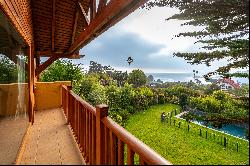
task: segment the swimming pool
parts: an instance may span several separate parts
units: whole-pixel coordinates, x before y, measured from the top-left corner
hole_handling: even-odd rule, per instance
[[[227,125],[223,125],[222,128],[218,129],[220,128],[216,128],[211,125],[208,125],[207,127],[212,129],[226,133],[234,136],[237,137],[244,139],[248,140],[247,139],[245,133],[246,128],[245,130],[245,128],[235,124],[229,124]],[[193,123],[198,124],[204,126],[205,122],[203,121],[199,121],[196,120],[192,121]]]

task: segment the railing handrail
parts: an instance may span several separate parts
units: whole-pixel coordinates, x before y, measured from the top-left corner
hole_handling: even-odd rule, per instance
[[[66,85],[63,84],[62,87],[63,88],[66,90],[68,89]]]
[[[116,134],[118,138],[122,140],[124,143],[133,148],[133,151],[140,155],[143,159],[144,160],[149,163],[155,165],[172,165],[171,163],[162,157],[157,153],[141,141],[125,129],[108,117],[104,117],[102,120],[102,121],[112,132]]]
[[[168,165],[172,165],[172,164],[137,138],[130,133],[125,129],[110,118],[108,116],[108,106],[104,104],[94,107],[72,91],[71,88],[64,85],[62,85],[62,104],[67,120],[67,122],[71,127],[75,135],[77,142],[81,148],[85,155],[86,162],[90,164],[103,164],[111,162],[111,163],[121,165],[119,164],[124,164],[124,150],[125,144],[127,147],[127,164],[134,164],[134,156],[135,154],[139,155],[140,164]],[[107,146],[111,147],[108,151]],[[111,131],[107,134],[107,130]],[[113,157],[117,155],[117,158]]]
[[[94,107],[90,104],[82,99],[79,95],[76,94],[71,90],[69,91],[72,96],[79,102],[87,109],[91,111],[95,116],[96,113],[96,108]]]

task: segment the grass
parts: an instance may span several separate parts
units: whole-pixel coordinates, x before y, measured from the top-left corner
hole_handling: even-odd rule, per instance
[[[138,113],[129,118],[129,119],[126,123],[126,129],[173,164],[180,164],[184,165],[189,164],[202,165],[206,164],[207,165],[217,164],[224,165],[244,165],[249,164],[249,142],[208,129],[204,127],[202,130],[202,138],[199,134],[199,130],[201,126],[191,123],[190,126],[190,131],[187,130],[187,122],[176,118],[172,118],[172,124],[160,121],[160,115],[164,110],[166,114],[176,109],[180,109],[177,105],[169,104],[164,104],[150,107],[149,109],[143,112]],[[224,138],[226,136],[228,140],[228,146],[226,149],[223,144],[221,146],[221,138]],[[236,146],[236,142],[240,143],[239,144],[239,150],[237,153]],[[206,129],[208,132],[208,139],[205,138],[205,133]],[[173,119],[177,120],[175,126],[173,124]],[[178,122],[181,121],[181,128],[178,127]],[[214,138],[214,133],[216,135]]]

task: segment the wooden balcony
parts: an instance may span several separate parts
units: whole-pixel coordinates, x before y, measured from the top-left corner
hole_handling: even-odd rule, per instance
[[[108,117],[108,105],[99,105],[95,108],[83,100],[77,95],[68,87],[62,85],[62,105],[64,113],[67,119],[67,122],[71,128],[74,135],[79,148],[85,160],[86,164],[97,165],[107,164],[116,165],[125,165],[123,164],[134,165],[135,163],[135,155],[138,155],[140,165],[170,165],[171,163],[166,160],[159,155],[142,142],[135,137]]]
[[[29,125],[26,135],[24,131],[27,127],[27,123],[22,123],[29,120],[19,118],[19,121],[6,119],[1,119],[0,133],[2,137],[0,141],[1,148],[5,148],[1,154],[0,162],[25,165],[42,164],[72,164],[83,165],[87,164],[96,165],[122,165],[126,164],[131,165],[135,164],[146,165],[144,164],[170,165],[171,163],[167,161],[108,117],[108,105],[100,105],[93,107],[82,99],[71,90],[71,86],[65,86],[65,84],[70,85],[70,82],[57,82],[53,83],[37,83],[35,92],[37,104],[36,104],[35,121],[33,125]],[[12,125],[11,132],[6,126]],[[22,132],[17,132],[22,128]],[[9,146],[10,150],[6,150]],[[14,163],[13,159],[17,160]]]
[[[15,146],[10,156],[13,158],[18,152],[18,156],[15,163],[20,164],[118,164],[134,164],[136,159],[135,155],[139,157],[139,164],[162,164],[166,165],[171,164],[108,117],[108,106],[104,105],[100,105],[95,108],[84,101],[66,86],[60,86],[59,90],[50,86],[49,83],[44,88],[39,90],[39,74],[57,59],[62,58],[80,58],[79,49],[86,45],[121,20],[134,11],[148,0],[99,0],[73,0],[59,1],[53,0],[33,1],[29,0],[17,1],[6,1],[0,1],[0,13],[6,21],[0,25],[12,25],[10,26],[1,26],[6,37],[0,37],[2,43],[6,43],[2,46],[5,55],[11,59],[16,55],[14,48],[10,39],[20,36],[15,45],[22,46],[23,54],[27,55],[28,83],[27,88],[28,108],[29,128],[24,137],[20,135],[15,142],[23,143],[20,150]],[[3,146],[5,152],[9,152],[8,145],[17,137],[14,130],[11,131],[3,127],[0,133],[3,139],[0,140],[1,150]],[[40,64],[40,56],[49,57],[44,63]],[[0,162],[5,159],[6,153],[0,153]],[[11,104],[6,104],[5,111],[13,104],[13,100],[9,100]],[[15,35],[7,33],[11,30],[17,32]],[[9,122],[15,125],[18,126],[18,123]],[[5,99],[7,95],[2,95]],[[1,122],[8,123],[5,120]]]

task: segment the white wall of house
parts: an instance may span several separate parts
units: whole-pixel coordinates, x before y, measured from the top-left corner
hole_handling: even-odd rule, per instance
[[[234,87],[227,83],[221,82],[217,83],[217,85],[222,89],[220,90],[226,91],[232,89],[234,89]]]

